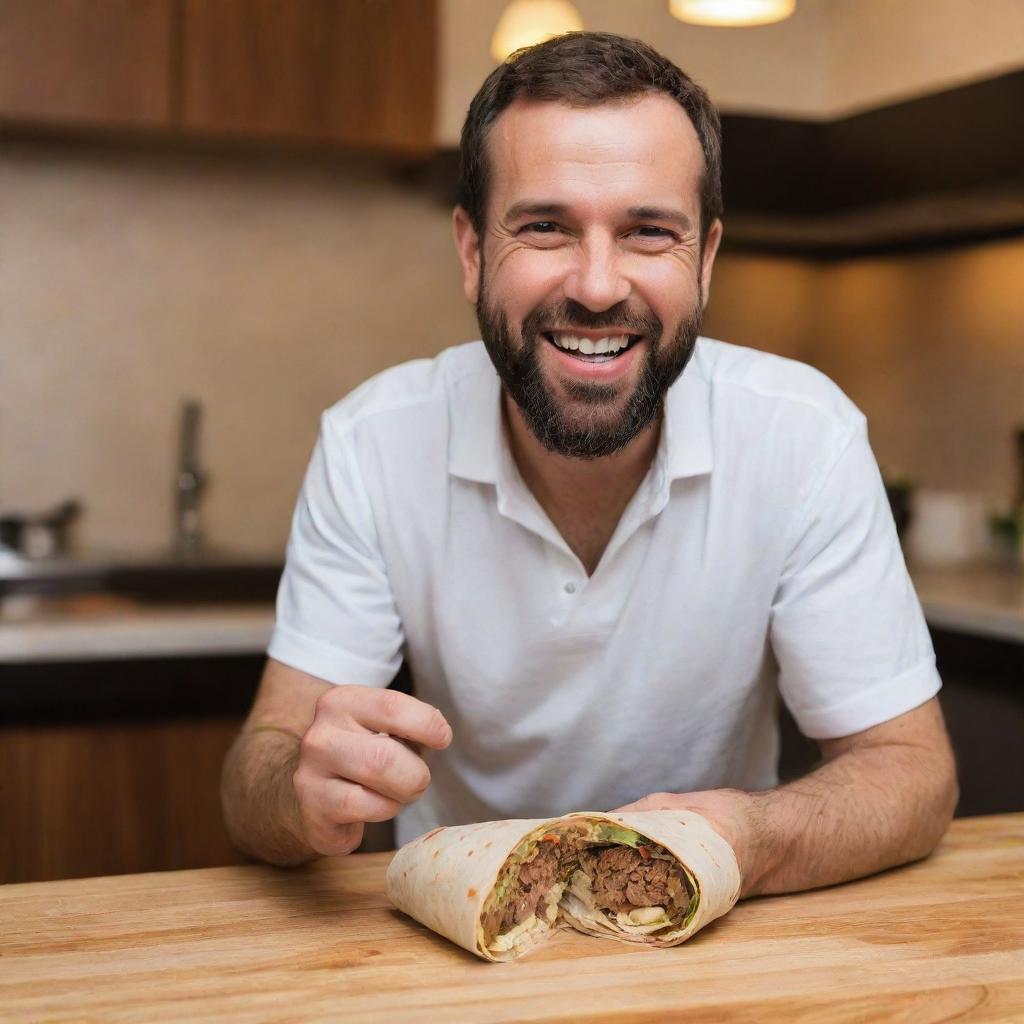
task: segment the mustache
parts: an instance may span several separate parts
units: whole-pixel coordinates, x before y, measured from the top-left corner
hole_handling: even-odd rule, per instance
[[[568,330],[574,327],[589,329],[621,328],[623,333],[659,337],[663,325],[659,318],[652,313],[633,310],[623,301],[601,312],[594,312],[572,299],[555,306],[534,309],[524,320],[522,331],[524,337],[534,337],[544,330]]]

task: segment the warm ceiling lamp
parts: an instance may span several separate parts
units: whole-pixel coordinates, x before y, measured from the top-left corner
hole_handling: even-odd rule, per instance
[[[763,25],[783,20],[793,14],[796,4],[795,0],[669,0],[669,12],[679,20],[694,24],[716,26],[729,26],[733,27]]]
[[[520,47],[533,45],[562,34],[583,29],[583,21],[570,0],[513,0],[504,11],[496,27],[491,45],[492,54],[500,63]]]

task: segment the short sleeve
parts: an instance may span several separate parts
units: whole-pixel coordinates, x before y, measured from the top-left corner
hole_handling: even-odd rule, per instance
[[[771,642],[778,663],[780,693],[803,732],[816,740],[854,734],[911,710],[934,696],[941,687],[930,636],[904,560],[881,477],[869,444],[864,417],[859,413],[816,478],[797,516],[772,611]]]
[[[353,428],[333,426],[329,413],[322,418],[320,435],[308,468],[293,517],[285,567],[278,590],[276,623],[267,653],[273,658],[335,684],[389,685],[400,667],[403,632],[378,540],[372,508],[358,464]]]

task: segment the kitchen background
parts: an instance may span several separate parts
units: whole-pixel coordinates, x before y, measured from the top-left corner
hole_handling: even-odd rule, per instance
[[[216,769],[254,686],[291,512],[322,410],[376,371],[478,336],[449,237],[454,149],[468,100],[495,62],[489,48],[506,0],[215,0],[4,0],[0,23],[0,517],[35,516],[71,497],[81,503],[68,558],[24,558],[7,551],[0,575],[0,787],[5,836],[0,842],[0,881],[227,862],[232,856],[216,820]],[[704,334],[805,360],[832,376],[867,414],[874,448],[888,479],[914,487],[919,584],[948,674],[967,673],[950,691],[962,763],[974,772],[962,812],[1024,808],[1019,788],[983,798],[1009,769],[989,729],[1024,727],[1019,670],[1024,631],[1024,587],[1009,542],[1000,551],[987,536],[987,516],[1012,510],[1021,481],[1014,433],[1024,426],[1024,6],[1017,0],[801,0],[788,20],[755,28],[702,28],[671,18],[665,0],[575,0],[585,27],[644,37],[705,85],[724,113],[727,245],[717,261]],[[197,460],[208,481],[199,496],[202,549],[188,562],[172,556],[183,399],[201,402]],[[109,566],[149,573],[120,590],[103,582]]]

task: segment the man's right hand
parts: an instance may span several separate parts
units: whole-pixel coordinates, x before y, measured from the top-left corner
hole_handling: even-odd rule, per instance
[[[327,688],[317,699],[313,721],[303,736],[293,782],[305,841],[320,855],[350,854],[362,841],[364,823],[390,820],[405,806],[422,796],[430,782],[430,771],[424,760],[406,741],[442,750],[449,745],[453,731],[438,709],[402,692],[357,685],[343,685]]]
[[[250,715],[225,759],[221,789],[224,815],[229,837],[239,850],[279,866],[304,863],[318,855],[349,854],[362,840],[364,822],[389,820],[405,805],[421,796],[431,778],[426,764],[405,741],[442,749],[451,742],[451,731],[439,710],[398,691],[355,685],[335,685],[269,657]]]

